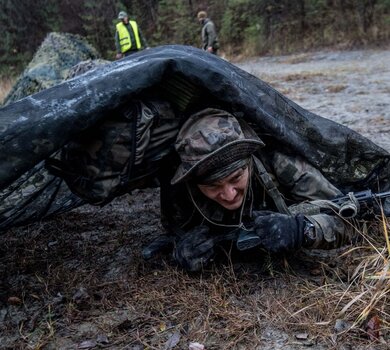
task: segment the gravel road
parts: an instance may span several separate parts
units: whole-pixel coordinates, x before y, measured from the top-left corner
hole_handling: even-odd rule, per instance
[[[365,50],[363,51],[336,51],[308,53],[284,56],[256,58],[236,64],[241,68],[265,81],[303,107],[317,114],[345,125],[367,137],[390,152],[390,114],[389,110],[390,102],[390,50]]]

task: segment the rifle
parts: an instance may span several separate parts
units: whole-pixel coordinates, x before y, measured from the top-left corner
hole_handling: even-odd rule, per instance
[[[348,219],[356,217],[359,213],[359,216],[363,216],[369,212],[374,207],[374,203],[379,205],[382,199],[390,198],[390,191],[378,193],[374,193],[370,190],[364,190],[366,191],[355,192],[351,192],[346,195],[341,196],[329,201],[320,200],[319,202],[331,204],[326,208],[322,209],[319,211],[329,214],[333,214],[337,213],[342,217]],[[240,250],[246,250],[261,244],[259,237],[255,232],[251,231],[239,230],[236,246]],[[385,209],[385,215],[390,217],[390,211]]]
[[[341,217],[346,218],[352,218],[356,216],[361,213],[366,213],[369,209],[373,208],[374,203],[380,204],[382,199],[390,197],[390,191],[378,193],[374,193],[370,190],[363,190],[365,191],[354,192],[350,192],[346,195],[333,199],[331,202],[335,203],[338,207],[338,213]]]
[[[357,215],[366,214],[375,203],[379,204],[382,199],[390,198],[390,191],[378,193],[374,193],[370,190],[364,190],[366,191],[354,192],[350,192],[346,195],[341,196],[329,201],[319,200],[322,202],[326,202],[333,205],[321,211],[322,212],[331,214],[336,212],[342,217],[346,219],[356,217]],[[238,249],[242,251],[261,245],[260,237],[252,230],[239,227],[234,229],[227,234],[222,236],[218,236],[213,239],[215,243],[220,241],[237,239],[236,245]],[[174,240],[174,236],[162,236],[159,237],[149,245],[143,249],[142,254],[145,259],[149,259],[154,256],[160,251],[173,246]],[[387,211],[385,215],[390,215]]]

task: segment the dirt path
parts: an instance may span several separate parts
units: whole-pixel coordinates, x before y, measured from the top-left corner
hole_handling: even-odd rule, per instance
[[[303,107],[319,115],[335,121],[347,126],[369,138],[390,152],[390,50],[368,50],[362,51],[322,52],[275,57],[270,57],[255,59],[238,64],[239,67],[268,82],[275,88]]]
[[[207,350],[236,349],[283,350],[324,349],[387,349],[386,345],[374,343],[360,330],[337,337],[334,330],[337,324],[339,330],[350,323],[353,316],[336,320],[335,311],[343,306],[337,295],[357,297],[362,291],[353,292],[345,282],[360,262],[346,256],[341,260],[335,257],[328,261],[301,258],[269,262],[266,257],[241,257],[238,263],[233,264],[228,260],[201,275],[190,275],[175,267],[169,256],[145,262],[140,255],[141,247],[154,236],[160,233],[158,190],[144,190],[118,199],[103,208],[86,206],[52,220],[9,231],[0,237],[0,349],[42,349],[46,350],[91,349],[188,349],[190,342],[198,342],[206,345]],[[390,152],[390,98],[390,51],[356,51],[352,52],[324,52],[280,57],[258,58],[237,65],[266,81],[303,107],[348,126],[370,138]]]

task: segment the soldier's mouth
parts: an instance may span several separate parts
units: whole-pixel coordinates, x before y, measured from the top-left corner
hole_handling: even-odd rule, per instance
[[[242,200],[242,196],[241,195],[237,195],[233,200],[229,201],[223,201],[224,206],[228,207],[232,207],[241,205]]]

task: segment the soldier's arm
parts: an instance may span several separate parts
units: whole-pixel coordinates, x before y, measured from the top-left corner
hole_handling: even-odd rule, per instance
[[[116,51],[119,55],[121,53],[121,49],[119,39],[119,35],[118,31],[115,31],[115,41]]]
[[[272,164],[273,170],[278,182],[288,191],[288,194],[292,196],[292,199],[301,201],[305,200],[328,199],[332,199],[342,195],[342,192],[329,182],[319,170],[300,157],[296,157],[288,156],[276,151],[272,158]]]
[[[286,155],[276,152],[272,159],[272,166],[278,181],[288,192],[288,196],[298,201],[324,199],[332,199],[341,195],[341,191],[329,182],[319,170],[299,157],[286,156]],[[351,240],[354,230],[352,224],[336,215],[319,214],[311,215],[303,213],[308,221],[312,224],[312,232],[308,231],[307,233],[312,238],[307,240],[306,248],[330,249],[338,247]]]
[[[141,47],[143,48],[147,48],[149,46],[145,37],[143,34],[143,33],[140,27],[138,25],[138,31],[141,43]]]
[[[216,32],[215,25],[211,22],[209,22],[206,28],[208,41],[207,42],[207,47],[213,47],[213,44],[216,39]]]

